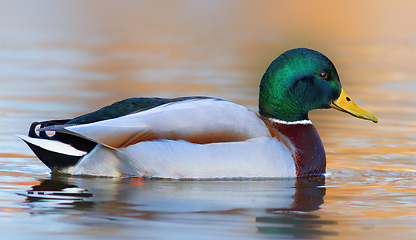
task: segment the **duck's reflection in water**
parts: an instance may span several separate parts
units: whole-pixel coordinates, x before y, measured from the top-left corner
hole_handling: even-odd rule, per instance
[[[317,178],[305,178],[297,180],[295,183],[296,192],[293,196],[293,202],[290,208],[275,208],[267,209],[266,211],[274,215],[272,216],[260,217],[256,218],[256,222],[261,223],[265,223],[265,226],[258,226],[259,232],[266,233],[285,235],[300,239],[313,237],[317,238],[325,236],[330,236],[337,235],[337,232],[333,231],[324,230],[323,226],[337,224],[337,222],[332,220],[321,220],[320,216],[309,213],[318,210],[323,203],[326,190],[324,186],[325,184],[325,177],[319,177]]]
[[[322,220],[319,215],[313,213],[324,203],[325,189],[325,177],[275,180],[235,180],[195,181],[173,180],[144,180],[133,178],[118,179],[108,178],[75,177],[58,175],[52,175],[51,179],[46,179],[39,185],[34,186],[24,194],[33,214],[39,214],[56,213],[73,215],[78,213],[84,216],[97,217],[115,220],[126,219],[137,219],[157,221],[170,221],[187,222],[191,224],[195,222],[226,225],[227,220],[235,228],[236,218],[244,227],[249,223],[256,232],[301,238],[313,237],[318,238],[329,235],[335,235],[336,231],[322,230],[328,225],[336,224],[335,221]]]

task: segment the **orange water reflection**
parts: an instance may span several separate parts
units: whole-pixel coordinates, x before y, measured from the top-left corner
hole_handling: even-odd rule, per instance
[[[0,83],[2,87],[0,98],[0,142],[1,146],[0,199],[0,212],[25,212],[27,206],[18,205],[25,199],[16,195],[15,191],[24,191],[48,176],[47,169],[35,159],[27,147],[11,134],[26,133],[29,125],[33,121],[70,117],[93,110],[121,99],[136,96],[172,97],[190,95],[208,95],[220,97],[237,102],[256,110],[259,81],[268,64],[283,51],[296,47],[308,47],[321,51],[333,60],[339,72],[344,89],[360,105],[374,113],[380,119],[378,124],[356,119],[334,110],[317,110],[309,114],[317,128],[326,148],[328,163],[327,192],[321,209],[312,214],[337,225],[323,225],[323,231],[339,233],[337,238],[389,238],[398,234],[404,238],[413,238],[416,214],[414,210],[416,121],[416,82],[416,41],[415,1],[306,1],[235,1],[79,1],[59,2],[41,1],[21,3],[15,1],[1,4],[0,25],[2,40],[0,48]],[[87,216],[75,217],[70,212],[52,223],[73,226],[78,220],[83,223],[76,234],[90,237],[103,231],[124,232],[119,229],[136,230],[128,225],[92,226]],[[124,217],[131,209],[124,202],[110,201],[102,205],[109,215]],[[129,192],[122,192],[129,184],[111,183],[108,188],[114,187],[127,196]],[[160,229],[158,225],[140,222],[141,229]],[[166,219],[159,222],[150,214],[142,218],[166,226]],[[22,215],[7,215],[17,221],[11,226],[19,226]],[[198,214],[201,224],[217,224]],[[242,209],[228,212],[227,216],[238,215]],[[159,189],[147,188],[150,193],[156,194]],[[186,221],[192,222],[193,214],[189,214]],[[178,220],[170,215],[170,221]],[[235,219],[235,225],[242,223]],[[252,208],[243,211],[256,211]]]

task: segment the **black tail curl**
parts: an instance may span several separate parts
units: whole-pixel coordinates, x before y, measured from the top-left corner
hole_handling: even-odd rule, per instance
[[[70,120],[51,120],[49,121],[37,122],[33,122],[30,127],[29,131],[28,136],[34,138],[57,141],[70,145],[75,148],[81,151],[90,152],[98,144],[91,141],[80,137],[64,133],[55,132],[49,136],[47,132],[37,130],[46,127],[56,125],[63,125]],[[54,172],[59,172],[64,169],[73,166],[77,164],[82,157],[83,156],[75,156],[63,154],[58,152],[54,152],[33,144],[29,142],[25,141],[39,159]]]

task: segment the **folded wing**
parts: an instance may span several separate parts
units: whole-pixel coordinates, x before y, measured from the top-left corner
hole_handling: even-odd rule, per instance
[[[52,126],[41,129],[41,131],[54,131],[71,134],[77,136],[114,148],[126,147],[139,142],[158,139],[181,140],[200,144],[216,142],[229,142],[242,141],[253,138],[264,136],[271,137],[268,127],[258,115],[243,106],[223,100],[215,99],[190,99],[161,105],[153,108],[124,116],[112,119],[85,124],[73,125],[62,125]]]

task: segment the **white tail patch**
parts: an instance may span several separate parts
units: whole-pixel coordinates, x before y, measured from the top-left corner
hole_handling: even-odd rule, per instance
[[[83,156],[87,154],[87,152],[79,150],[73,147],[72,146],[58,141],[45,139],[35,138],[29,137],[25,135],[16,134],[14,135],[25,141],[44,149],[49,151],[58,153],[71,156],[75,156],[79,157]]]

